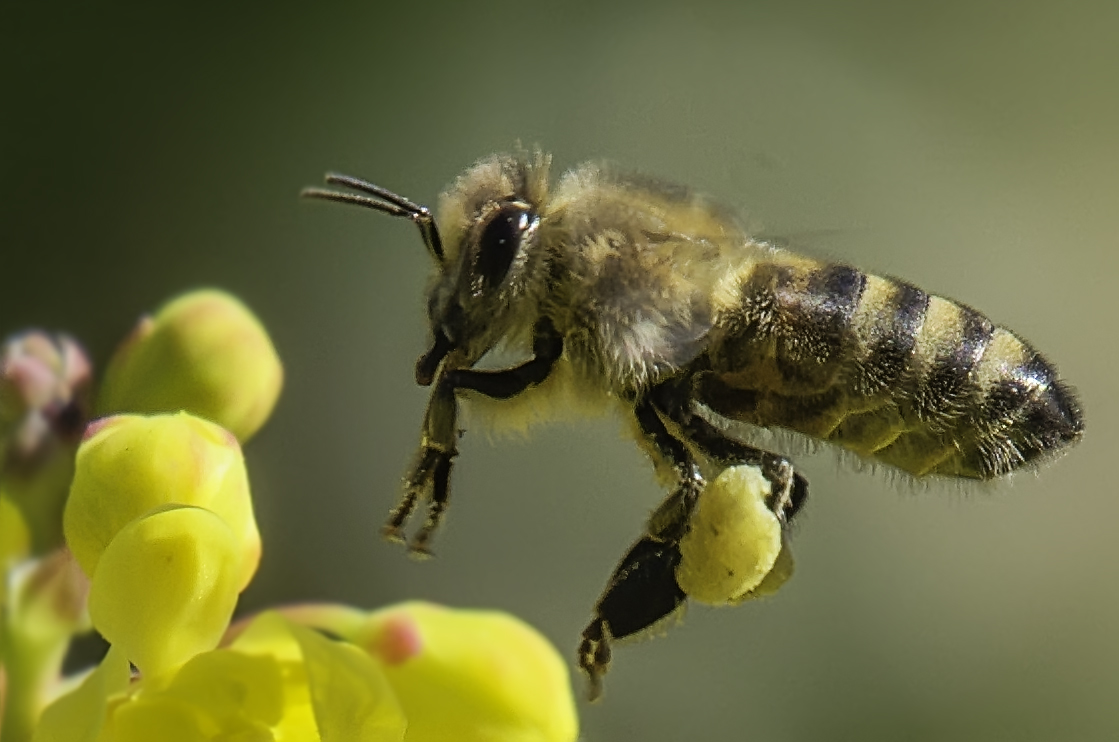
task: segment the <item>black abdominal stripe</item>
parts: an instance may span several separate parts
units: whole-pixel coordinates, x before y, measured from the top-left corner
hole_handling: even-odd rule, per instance
[[[1001,475],[1063,447],[1081,436],[1084,421],[1072,393],[1057,379],[1054,368],[1025,342],[969,307],[925,292],[901,281],[866,274],[849,266],[823,264],[790,255],[743,268],[736,305],[723,308],[706,360],[711,371],[700,378],[699,399],[727,418],[758,425],[783,427],[825,440],[918,476],[937,475],[984,479]]]

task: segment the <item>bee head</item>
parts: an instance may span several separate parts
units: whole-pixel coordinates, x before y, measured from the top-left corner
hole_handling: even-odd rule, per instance
[[[438,226],[430,210],[390,191],[351,176],[327,174],[327,183],[345,186],[361,194],[310,188],[303,191],[304,196],[360,205],[414,221],[439,270],[428,294],[428,311],[434,340],[431,348],[416,364],[416,381],[430,386],[444,358],[456,367],[469,367],[503,339],[530,329],[537,315],[537,300],[547,266],[546,256],[536,249],[540,220],[540,207],[546,196],[549,157],[538,152],[533,158],[497,156],[479,162],[460,177],[442,197]]]

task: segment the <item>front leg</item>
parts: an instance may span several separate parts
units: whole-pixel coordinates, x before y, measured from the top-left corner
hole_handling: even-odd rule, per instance
[[[409,544],[410,553],[419,556],[429,556],[429,541],[443,520],[449,497],[449,478],[453,459],[457,454],[457,391],[461,389],[471,390],[496,399],[507,399],[544,380],[562,353],[563,342],[550,320],[539,321],[534,329],[533,358],[517,367],[498,371],[482,371],[454,368],[445,370],[435,383],[425,414],[420,448],[415,465],[405,481],[404,493],[400,502],[391,512],[383,532],[390,541],[404,542],[403,526],[422,497],[429,497],[428,516]]]

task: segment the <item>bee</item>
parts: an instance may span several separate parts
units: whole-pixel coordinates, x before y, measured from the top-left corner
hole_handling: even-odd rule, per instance
[[[486,157],[468,169],[442,194],[438,213],[360,178],[331,174],[325,182],[350,190],[305,189],[303,196],[359,205],[413,221],[437,267],[427,300],[432,337],[430,348],[415,364],[416,382],[432,389],[422,424],[418,454],[383,532],[389,539],[404,542],[404,525],[423,500],[427,516],[408,544],[412,552],[425,555],[447,509],[451,468],[457,452],[459,397],[482,397],[539,408],[550,398],[582,400],[593,406],[614,405],[632,422],[636,437],[667,484],[668,494],[608,580],[577,652],[595,698],[611,657],[611,642],[640,634],[680,610],[689,596],[677,583],[680,548],[712,467],[755,466],[772,486],[766,504],[786,530],[807,499],[807,482],[787,457],[749,445],[731,432],[734,424],[783,429],[825,441],[918,478],[941,477],[988,480],[1046,459],[1081,438],[1084,426],[1077,400],[1049,362],[1024,340],[964,304],[928,293],[908,283],[795,254],[749,237],[731,212],[685,187],[591,163],[575,167],[553,183],[549,178],[550,156],[538,152]],[[501,370],[477,370],[476,363],[499,346],[521,354],[523,362]]]

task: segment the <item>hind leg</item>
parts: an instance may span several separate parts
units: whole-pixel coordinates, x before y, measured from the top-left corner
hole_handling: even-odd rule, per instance
[[[732,440],[698,416],[679,413],[689,405],[677,403],[672,394],[677,387],[654,388],[652,395],[635,403],[635,415],[640,429],[653,450],[676,473],[676,486],[649,520],[645,533],[628,551],[610,577],[594,611],[594,617],[584,631],[578,654],[579,667],[589,676],[591,700],[601,694],[601,680],[611,661],[611,641],[639,635],[679,612],[689,596],[677,583],[676,570],[682,558],[679,546],[681,538],[688,532],[690,519],[706,485],[691,450],[727,466],[745,464],[759,466],[773,493],[767,505],[785,525],[806,499],[807,484],[786,459]],[[677,429],[670,432],[666,419]]]

